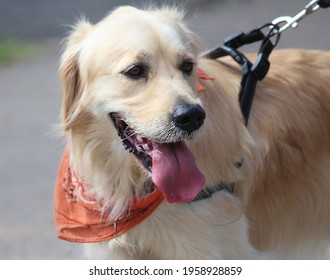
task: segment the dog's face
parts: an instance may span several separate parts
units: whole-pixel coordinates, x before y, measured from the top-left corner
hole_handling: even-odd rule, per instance
[[[91,123],[88,119],[109,121],[109,135],[118,134],[127,150],[135,155],[147,171],[152,174],[153,181],[163,192],[169,203],[177,203],[192,200],[204,185],[205,179],[196,167],[193,156],[182,140],[193,137],[204,123],[205,114],[196,91],[197,84],[196,69],[198,48],[195,36],[181,23],[181,15],[169,10],[147,12],[128,7],[118,9],[94,27],[85,22],[79,25],[69,39],[67,48],[62,58],[61,75],[64,87],[63,118],[66,130],[73,129],[82,122]],[[181,185],[190,185],[189,189]]]

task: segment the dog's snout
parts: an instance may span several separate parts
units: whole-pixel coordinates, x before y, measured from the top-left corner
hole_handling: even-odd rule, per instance
[[[180,104],[175,107],[173,112],[172,115],[172,120],[175,126],[189,133],[189,134],[198,129],[203,125],[204,121],[206,115],[205,112],[201,106],[197,104]]]

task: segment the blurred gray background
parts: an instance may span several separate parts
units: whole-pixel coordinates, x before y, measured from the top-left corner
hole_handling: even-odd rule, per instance
[[[57,168],[65,142],[56,133],[55,126],[58,121],[61,95],[57,72],[61,40],[65,35],[70,25],[83,15],[93,23],[97,22],[116,6],[131,4],[139,7],[145,1],[83,0],[0,0],[0,59],[3,51],[2,42],[10,40],[12,45],[8,48],[13,51],[15,43],[23,48],[8,61],[0,62],[0,259],[83,259],[80,245],[57,240],[53,217],[53,191]],[[296,14],[307,4],[308,0],[193,0],[185,0],[189,25],[200,36],[204,50],[215,47],[230,33],[238,31],[248,31],[279,16]],[[319,11],[305,19],[297,29],[288,31],[283,34],[278,48],[287,48],[330,49],[330,9]],[[24,43],[34,49],[26,55],[18,55],[24,52]],[[175,3],[175,1],[148,1],[148,3]]]

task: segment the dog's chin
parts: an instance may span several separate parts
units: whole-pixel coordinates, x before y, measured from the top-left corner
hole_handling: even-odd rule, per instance
[[[133,154],[152,178],[153,183],[160,188],[164,195],[166,200],[171,204],[188,202],[194,199],[200,191],[204,185],[205,179],[195,164],[195,158],[184,142],[184,134],[177,134],[176,137],[165,138],[160,141],[143,137],[136,132],[118,113],[110,113],[110,116],[126,150]],[[175,141],[169,141],[166,139],[175,139]],[[193,136],[189,134],[189,139]]]

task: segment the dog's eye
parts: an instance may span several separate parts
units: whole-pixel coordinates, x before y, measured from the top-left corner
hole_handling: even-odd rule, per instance
[[[145,66],[141,65],[134,65],[134,66],[123,72],[123,74],[132,79],[136,79],[145,78],[147,74],[147,71]]]
[[[194,65],[194,63],[190,61],[183,61],[180,67],[181,71],[185,74],[190,75],[193,69]]]

